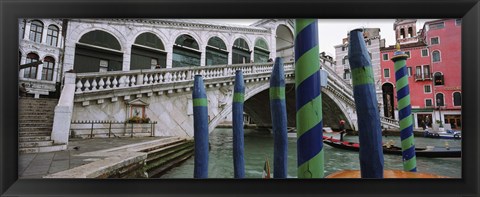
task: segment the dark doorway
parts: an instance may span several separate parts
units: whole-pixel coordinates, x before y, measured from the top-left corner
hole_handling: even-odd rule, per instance
[[[390,83],[384,83],[386,84],[382,85],[383,98],[384,108],[384,116],[389,118],[394,119],[395,118],[394,107],[394,88],[392,84]]]

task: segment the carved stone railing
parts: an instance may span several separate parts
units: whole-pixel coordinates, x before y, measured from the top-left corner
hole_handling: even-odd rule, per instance
[[[193,86],[193,82],[194,76],[198,74],[202,75],[205,83],[209,87],[223,85],[232,85],[234,80],[236,70],[242,70],[244,75],[245,82],[247,83],[265,80],[269,79],[273,67],[273,63],[254,63],[250,64],[222,65],[215,66],[189,67],[128,71],[117,71],[101,73],[85,73],[77,74],[76,83],[75,102],[83,102],[91,100],[96,100],[100,103],[103,99],[112,98],[112,101],[116,101],[116,97],[121,96],[126,96],[145,93],[149,96],[156,91],[159,95],[166,91],[171,94],[175,89],[177,92],[186,91],[190,91]],[[294,66],[293,62],[284,63],[285,73],[286,77],[294,77]]]

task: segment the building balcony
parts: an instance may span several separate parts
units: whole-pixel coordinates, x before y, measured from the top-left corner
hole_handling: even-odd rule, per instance
[[[431,80],[433,79],[432,74],[433,73],[423,73],[421,74],[416,74],[415,77],[415,81],[420,81]]]

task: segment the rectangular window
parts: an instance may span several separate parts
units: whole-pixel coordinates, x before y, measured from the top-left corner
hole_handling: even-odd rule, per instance
[[[436,23],[433,23],[429,25],[430,29],[431,30],[440,29],[444,28],[444,22],[440,22]]]
[[[412,57],[410,55],[410,51],[405,51],[405,54],[408,55],[408,58]]]
[[[383,54],[383,59],[384,61],[388,61],[389,59],[388,54]]]
[[[431,43],[432,45],[439,44],[439,38],[437,37],[433,37],[435,38],[431,38]]]
[[[390,74],[389,69],[384,69],[384,78],[390,78]]]
[[[421,51],[422,57],[424,57],[428,56],[428,49],[422,49],[422,53]]]
[[[408,77],[411,77],[412,75],[412,67],[407,67],[407,73]]]
[[[424,88],[424,93],[431,93],[431,86],[429,85],[425,85]]]
[[[460,24],[461,26],[462,20],[463,19],[456,19],[455,21],[455,25],[459,26]]]
[[[107,72],[108,70],[108,60],[100,60],[99,71],[100,72]]]
[[[432,105],[432,99],[426,99],[425,102],[425,106],[427,107],[431,107]]]

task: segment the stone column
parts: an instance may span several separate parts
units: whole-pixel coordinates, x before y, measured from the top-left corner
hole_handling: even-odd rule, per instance
[[[25,30],[25,34],[23,39],[25,40],[29,40],[29,36],[31,27],[31,23],[27,21],[26,20]]]
[[[131,57],[131,48],[127,47],[126,47],[123,54],[122,71],[129,71],[130,69],[131,64],[130,66],[131,61],[130,63]],[[130,46],[132,45],[128,45],[126,46]]]

